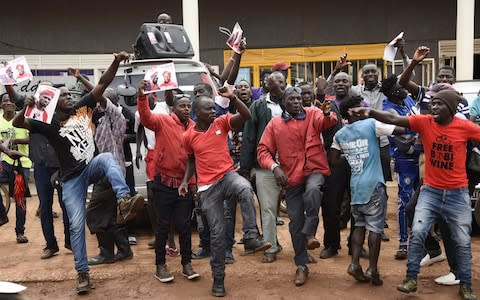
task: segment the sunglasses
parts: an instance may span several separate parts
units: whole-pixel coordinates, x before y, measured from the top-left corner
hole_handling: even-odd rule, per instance
[[[191,96],[188,94],[175,94],[174,97],[179,100],[179,99],[186,98],[191,99]]]

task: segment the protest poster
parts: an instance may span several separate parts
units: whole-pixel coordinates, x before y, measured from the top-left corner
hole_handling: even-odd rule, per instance
[[[50,124],[60,95],[60,90],[48,85],[44,85],[40,84],[34,96],[35,100],[35,104],[26,108],[25,113],[25,118],[30,118],[46,123]]]
[[[174,63],[166,63],[168,64],[157,65],[146,71],[144,79],[147,83],[145,89],[145,94],[177,88],[178,84],[176,76]]]

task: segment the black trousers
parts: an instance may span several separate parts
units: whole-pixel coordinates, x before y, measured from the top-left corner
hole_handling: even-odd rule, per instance
[[[349,190],[350,180],[350,168],[347,161],[343,160],[342,164],[331,167],[331,175],[326,180],[325,190],[322,202],[322,212],[324,231],[324,237],[323,242],[326,248],[340,249],[340,207],[344,197],[344,193]]]
[[[185,197],[179,196],[178,189],[169,187],[161,183],[159,177],[155,177],[152,187],[154,199],[153,203],[157,218],[157,224],[155,248],[156,258],[156,265],[160,265],[165,264],[165,257],[166,253],[165,248],[170,228],[170,220],[172,215],[174,215],[175,223],[176,228],[179,234],[179,239],[181,259],[182,266],[191,262],[191,219],[193,207],[192,193],[188,193]]]

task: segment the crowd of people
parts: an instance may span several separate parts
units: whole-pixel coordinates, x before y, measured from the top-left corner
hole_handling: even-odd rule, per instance
[[[377,66],[369,63],[362,67],[361,83],[353,87],[351,76],[345,72],[349,64],[346,53],[340,56],[330,78],[290,85],[286,82],[289,64],[280,62],[273,65],[271,72],[261,72],[261,87],[253,88],[246,79],[236,80],[245,44],[241,45],[241,53],[235,51],[220,75],[210,69],[211,80],[196,83],[192,96],[175,87],[166,91],[162,99],[155,93],[146,94],[148,81],[139,82],[137,93],[137,112],[135,116],[126,108],[119,105],[119,96],[115,88],[108,88],[121,62],[130,59],[126,52],[114,54],[114,60],[95,87],[77,71],[70,72],[85,86],[86,94],[78,101],[73,101],[68,88],[59,85],[60,95],[51,125],[24,115],[35,106],[35,98],[18,94],[11,86],[6,86],[6,93],[0,96],[3,115],[0,119],[2,162],[0,182],[24,186],[25,191],[16,197],[16,238],[18,243],[29,242],[25,234],[25,217],[29,170],[34,164],[34,179],[40,202],[40,218],[46,245],[41,254],[42,259],[52,258],[59,250],[53,227],[52,203],[55,189],[63,212],[65,247],[73,252],[75,269],[78,273],[77,293],[81,294],[90,291],[89,266],[110,263],[132,257],[125,222],[134,218],[137,210],[144,205],[143,196],[136,193],[133,184],[133,160],[129,143],[137,140],[137,167],[142,154],[139,146],[144,143],[148,197],[147,208],[155,237],[150,246],[155,249],[155,278],[164,283],[175,280],[166,264],[166,255],[181,255],[182,276],[192,281],[200,276],[193,268],[192,261],[209,257],[213,279],[212,296],[225,296],[225,264],[235,263],[232,248],[235,242],[235,221],[237,202],[241,211],[243,236],[239,242],[244,245],[245,254],[263,252],[262,263],[274,263],[282,248],[277,237],[279,202],[285,198],[296,269],[293,283],[298,287],[308,282],[309,264],[317,261],[308,251],[321,247],[317,234],[322,210],[324,233],[320,259],[327,259],[337,255],[340,248],[340,231],[350,221],[348,252],[352,259],[346,272],[359,282],[381,286],[383,282],[378,266],[382,241],[390,240],[384,233],[388,194],[385,182],[392,180],[392,161],[398,184],[397,202],[398,248],[394,259],[407,259],[406,279],[396,287],[402,293],[416,292],[419,268],[445,259],[439,244],[439,236],[443,241],[451,273],[436,279],[437,284],[458,285],[461,299],[477,299],[472,290],[472,264],[471,241],[472,220],[470,196],[480,176],[468,168],[467,162],[474,142],[480,142],[479,109],[469,110],[468,103],[452,86],[455,82],[455,70],[447,66],[441,67],[434,83],[426,88],[413,82],[415,68],[430,53],[428,48],[420,46],[410,61],[403,48],[403,39],[396,43],[404,62],[403,73],[380,80]],[[99,254],[91,259],[86,258],[85,222],[98,241]],[[193,210],[200,238],[200,247],[192,252],[192,214]],[[0,203],[0,226],[8,222],[4,207]],[[92,198],[86,207],[87,187],[94,182]],[[161,14],[158,23],[172,23],[169,15]],[[368,258],[368,267],[364,272],[359,257]],[[255,201],[258,201],[261,224],[257,224]],[[20,174],[24,181],[12,180],[12,174]],[[178,232],[179,252],[173,239]]]

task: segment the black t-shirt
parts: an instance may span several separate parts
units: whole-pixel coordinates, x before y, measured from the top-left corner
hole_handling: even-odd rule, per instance
[[[66,181],[79,175],[94,156],[95,149],[94,136],[94,125],[92,122],[92,112],[96,105],[96,101],[89,92],[74,105],[75,113],[62,123],[58,120],[54,114],[51,124],[47,124],[33,119],[29,119],[32,133],[39,133],[47,137],[49,142],[55,150],[60,163],[60,176],[62,181]]]

